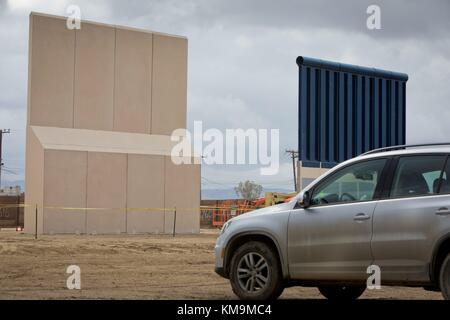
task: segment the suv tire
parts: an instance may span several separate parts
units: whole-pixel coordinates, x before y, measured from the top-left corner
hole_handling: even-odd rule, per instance
[[[443,296],[445,300],[450,300],[450,253],[449,253],[443,262],[440,269],[439,282],[440,288]]]
[[[234,253],[231,260],[230,269],[230,278],[233,291],[239,298],[247,300],[273,300],[278,298],[282,293],[284,288],[280,265],[277,254],[265,243],[256,241],[251,241],[240,246]]]
[[[318,288],[321,294],[330,300],[344,301],[348,301],[355,300],[363,294],[367,286],[361,285],[351,285],[347,286],[343,285],[330,285],[328,286],[319,286]]]

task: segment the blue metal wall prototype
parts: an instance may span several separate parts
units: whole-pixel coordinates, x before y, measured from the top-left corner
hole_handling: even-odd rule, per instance
[[[323,167],[327,168],[372,149],[388,146],[404,144],[405,140],[406,83],[408,79],[407,74],[345,64],[304,57],[300,56],[296,59],[299,67],[299,159],[304,167]]]

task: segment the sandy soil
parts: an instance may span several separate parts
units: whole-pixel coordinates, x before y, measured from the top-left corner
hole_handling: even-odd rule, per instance
[[[32,236],[5,231],[0,231],[0,299],[235,299],[228,282],[214,273],[214,259],[213,250],[217,231],[202,231],[201,235],[179,236],[175,237],[158,235],[114,236],[42,236],[36,241]],[[428,292],[419,288],[384,287],[380,290],[366,291],[362,298],[371,299],[443,299],[440,293]],[[312,299],[322,298],[317,289],[296,287],[286,289],[281,298]],[[81,268],[81,290],[67,290],[66,285],[67,276],[66,268],[74,264]]]

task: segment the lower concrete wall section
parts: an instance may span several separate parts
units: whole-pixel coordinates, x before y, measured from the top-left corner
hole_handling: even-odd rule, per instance
[[[28,175],[25,216],[25,232],[34,234],[37,220],[38,233],[51,234],[69,233],[73,234],[166,233],[186,233],[199,233],[200,221],[199,211],[200,201],[200,164],[174,164],[169,153],[170,145],[158,154],[149,154],[148,148],[134,146],[130,149],[142,153],[128,153],[124,146],[131,147],[127,140],[136,134],[131,133],[120,143],[114,147],[108,146],[105,150],[97,146],[107,144],[99,140],[89,139],[91,132],[81,129],[65,140],[73,143],[62,146],[54,142],[68,129],[55,128],[40,130],[32,127],[30,132],[36,154],[42,154],[42,160],[33,164],[32,174]],[[74,137],[78,135],[85,141],[92,141],[92,146],[79,145]],[[105,133],[105,141],[111,141]],[[39,212],[36,219],[36,206]],[[159,149],[164,149],[161,142]],[[43,197],[40,196],[43,189]]]
[[[126,198],[127,154],[89,152],[88,156],[87,199],[87,207],[93,210],[88,210],[87,219],[87,232],[91,234],[104,233],[124,233],[126,230]]]
[[[165,210],[151,210],[149,208],[164,209],[165,189],[164,191],[165,177],[165,171],[164,156],[152,155],[145,155],[129,154],[128,159],[127,202],[128,211],[127,214],[127,232],[131,234],[145,232],[160,233],[164,233],[164,228]],[[147,207],[149,210],[142,210]]]
[[[25,173],[26,172],[25,188],[26,192],[25,202],[29,205],[25,207],[24,224],[25,232],[30,233],[43,233],[43,210],[38,210],[38,205],[42,206],[44,202],[44,195],[43,197],[44,189],[44,148],[32,127],[27,127],[27,134],[26,165]]]
[[[86,210],[79,210],[71,208],[86,208],[86,202],[87,164],[87,152],[73,151],[46,150],[44,158],[44,205],[49,207],[44,210],[43,225],[44,233],[86,233]],[[58,208],[67,208],[65,211]]]
[[[172,162],[170,157],[166,157],[165,162],[166,173],[165,190],[165,208],[176,208],[176,217],[174,212],[167,212],[165,222],[165,232],[173,232],[175,227],[175,232],[184,233],[199,232],[200,218],[200,165],[176,165]],[[176,222],[174,228],[174,219]]]

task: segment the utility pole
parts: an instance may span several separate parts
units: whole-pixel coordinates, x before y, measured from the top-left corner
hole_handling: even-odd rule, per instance
[[[4,164],[2,160],[2,146],[3,134],[8,134],[10,133],[10,129],[1,129],[0,132],[0,190],[1,188],[1,174],[2,168]]]
[[[293,171],[294,185],[294,189],[296,192],[298,191],[297,182],[296,166],[295,159],[298,158],[298,151],[292,150],[287,150],[284,152],[289,153],[292,159]]]

